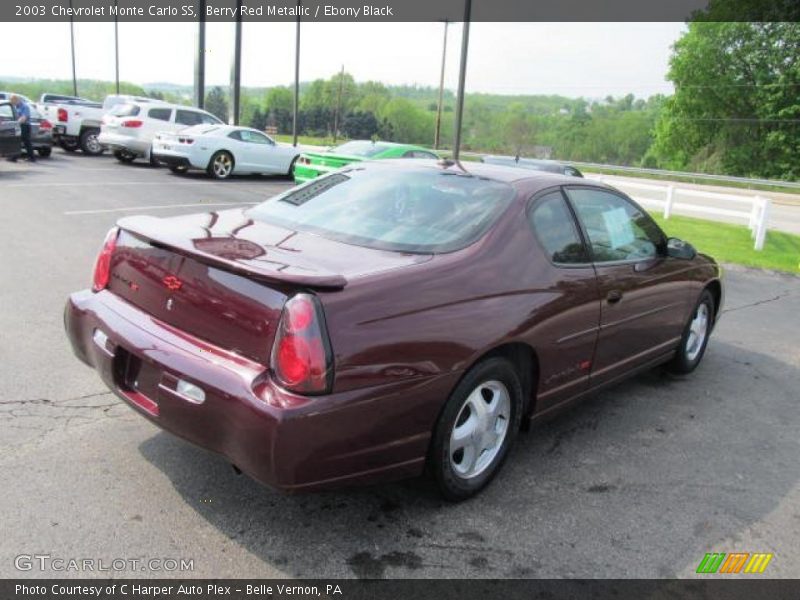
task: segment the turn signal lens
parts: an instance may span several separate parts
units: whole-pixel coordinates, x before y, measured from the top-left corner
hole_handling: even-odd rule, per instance
[[[106,288],[110,278],[110,274],[111,258],[115,250],[119,229],[114,226],[107,234],[100,252],[96,260],[93,277],[93,291],[98,292]]]
[[[291,391],[303,394],[321,394],[329,391],[333,373],[333,364],[330,344],[324,324],[322,309],[316,297],[310,294],[297,294],[285,304],[274,343],[271,360],[273,372],[278,382]]]

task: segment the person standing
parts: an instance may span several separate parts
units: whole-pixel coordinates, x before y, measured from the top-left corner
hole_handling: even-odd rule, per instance
[[[10,99],[11,104],[15,107],[20,125],[22,142],[29,162],[36,162],[35,156],[31,141],[31,113],[29,105],[18,96],[12,95]],[[20,155],[18,154],[9,160],[15,163]]]

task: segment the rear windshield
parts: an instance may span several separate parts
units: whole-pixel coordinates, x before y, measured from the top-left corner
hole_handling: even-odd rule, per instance
[[[368,169],[361,167],[331,174],[290,190],[255,207],[249,211],[254,218],[295,230],[314,233],[327,238],[365,247],[411,253],[437,253],[450,252],[465,247],[483,235],[514,198],[514,190],[509,184],[435,170],[413,170],[372,167]]]
[[[363,157],[369,157],[374,156],[390,148],[389,145],[367,141],[351,141],[334,148],[331,152],[338,154]]]
[[[134,104],[121,104],[113,107],[109,112],[110,115],[121,117],[134,116],[138,115],[140,111],[140,107]]]

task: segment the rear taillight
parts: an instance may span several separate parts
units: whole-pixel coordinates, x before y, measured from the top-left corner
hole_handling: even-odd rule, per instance
[[[192,138],[179,137],[178,139],[179,143],[184,144],[190,144],[194,143],[195,140]]]
[[[110,273],[111,259],[116,246],[117,239],[119,231],[118,227],[113,227],[107,234],[99,254],[96,260],[93,277],[93,291],[98,292],[106,288],[110,278]]]
[[[140,120],[136,119],[131,119],[127,120],[124,120],[121,124],[122,127],[131,128],[138,128],[142,126],[143,124],[144,123]]]
[[[62,108],[58,108],[57,111],[57,118],[59,122],[67,122],[68,120],[68,113],[66,109]]]
[[[316,297],[310,294],[301,293],[294,296],[285,304],[274,342],[271,358],[271,368],[278,382],[288,390],[303,394],[321,394],[329,391],[333,375],[333,361],[331,347],[326,331],[322,309]]]
[[[300,156],[297,161],[299,165],[300,164],[310,164],[310,159],[304,156]]]
[[[40,122],[39,127],[40,129],[45,130],[49,130],[53,128],[52,124],[51,122],[45,119]]]

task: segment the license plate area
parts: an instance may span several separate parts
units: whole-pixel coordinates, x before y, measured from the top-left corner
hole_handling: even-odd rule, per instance
[[[155,400],[158,396],[158,385],[162,376],[162,371],[157,367],[145,361],[121,347],[117,347],[113,365],[114,380],[121,392],[132,402],[153,416],[159,416],[158,404]]]

